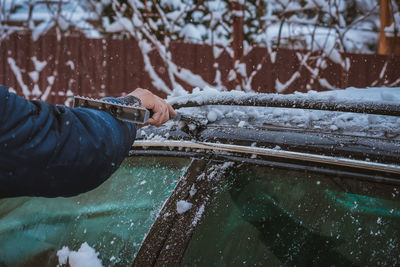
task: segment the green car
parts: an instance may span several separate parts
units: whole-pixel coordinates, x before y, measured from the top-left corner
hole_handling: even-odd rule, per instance
[[[92,251],[103,266],[358,266],[396,266],[400,264],[400,105],[389,101],[352,100],[321,94],[274,95],[202,92],[169,100],[181,114],[180,122],[171,121],[159,128],[143,127],[129,155],[114,175],[97,189],[75,197],[50,199],[25,197],[0,200],[0,266],[63,266],[68,260],[63,255],[67,252],[69,264],[73,266],[72,251]]]

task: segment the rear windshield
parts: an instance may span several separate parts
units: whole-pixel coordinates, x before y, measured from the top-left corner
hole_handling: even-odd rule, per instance
[[[29,198],[25,197],[0,200],[0,266],[14,266],[18,265],[33,266],[56,266],[58,262],[57,252],[65,245],[72,251],[77,251],[84,242],[97,251],[104,266],[114,265],[127,266],[131,264],[145,236],[149,230],[164,202],[171,194],[177,181],[191,161],[186,158],[147,157],[131,157],[125,160],[115,174],[103,184],[94,190],[76,197],[48,199],[44,198]]]
[[[400,264],[400,193],[398,187],[336,178],[294,171],[286,171],[263,167],[247,165],[232,171],[221,187],[219,193],[205,213],[202,223],[197,227],[184,255],[182,266],[346,266],[394,266]]]

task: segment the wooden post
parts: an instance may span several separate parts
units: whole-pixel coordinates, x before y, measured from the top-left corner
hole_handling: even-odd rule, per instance
[[[237,60],[241,60],[243,56],[243,43],[244,39],[243,26],[244,25],[243,18],[243,5],[238,1],[234,0],[233,2],[232,0],[232,5],[233,27],[233,41],[234,59]]]
[[[380,0],[380,29],[378,49],[378,54],[385,55],[400,55],[400,36],[390,36],[386,36],[385,31],[385,27],[390,26],[393,22],[392,15],[393,9],[392,11],[391,0]],[[399,35],[400,33],[396,33]]]
[[[244,24],[243,15],[243,5],[241,0],[233,0],[231,4],[232,15],[233,19],[233,43],[232,45],[234,53],[234,59],[233,57],[234,62],[241,62],[243,57],[243,47],[244,35],[243,28]],[[242,80],[240,75],[237,75],[237,79],[235,81],[235,87],[240,86],[241,84],[241,80]]]

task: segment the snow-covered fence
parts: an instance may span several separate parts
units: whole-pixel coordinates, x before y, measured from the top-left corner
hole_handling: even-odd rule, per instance
[[[71,96],[75,94],[93,97],[116,96],[129,92],[137,87],[148,88],[163,97],[170,93],[161,88],[174,88],[166,65],[156,50],[152,50],[144,57],[137,41],[130,39],[90,39],[80,36],[63,36],[58,39],[56,35],[46,34],[34,42],[29,35],[13,34],[0,42],[0,84],[10,87],[21,95],[31,99],[41,99],[55,103],[70,104]],[[170,42],[169,52],[179,75],[174,82],[179,84],[189,91],[195,86],[213,86],[220,90],[232,90],[235,86],[235,72],[230,71],[235,68],[240,72],[246,73],[249,91],[288,93],[295,91],[305,92],[309,90],[328,90],[353,86],[359,87],[376,86],[400,86],[400,57],[389,57],[374,55],[346,54],[342,56],[350,63],[348,70],[344,70],[342,64],[336,63],[315,53],[283,49],[277,51],[255,47],[245,54],[243,62],[236,66],[231,53],[224,49],[216,51],[216,47],[178,42]]]

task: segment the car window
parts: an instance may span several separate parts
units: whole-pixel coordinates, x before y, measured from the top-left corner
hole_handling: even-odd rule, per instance
[[[20,264],[28,266],[56,266],[58,262],[56,252],[66,245],[72,250],[78,250],[82,243],[86,242],[98,252],[104,266],[118,264],[122,266],[127,266],[132,262],[145,236],[149,230],[164,202],[172,193],[176,183],[191,161],[187,158],[173,157],[127,157],[114,175],[98,188],[89,192],[75,197],[50,199],[25,197],[0,200],[0,265],[13,266]]]
[[[400,194],[399,187],[372,183],[364,181],[348,180],[326,176],[295,171],[287,171],[252,165],[245,165],[230,172],[221,186],[217,195],[205,213],[201,223],[196,229],[186,249],[181,266],[299,266],[325,265],[348,266],[372,266],[383,265],[394,266],[400,264]]]

